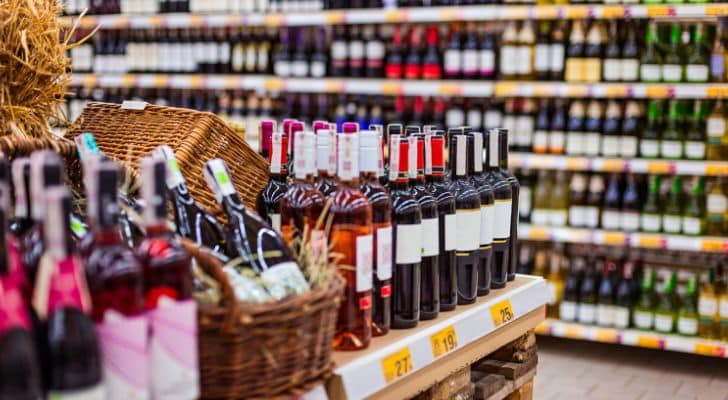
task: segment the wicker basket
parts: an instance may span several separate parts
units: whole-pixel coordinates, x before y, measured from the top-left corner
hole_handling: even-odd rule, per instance
[[[274,303],[261,305],[248,305],[236,301],[231,287],[219,261],[190,241],[184,240],[184,244],[205,272],[222,284],[222,302],[220,306],[201,305],[199,309],[200,377],[202,399],[275,398],[282,395],[291,395],[324,379],[329,375],[332,367],[332,342],[335,330],[338,308],[343,291],[344,281],[336,275],[326,287]]]
[[[138,160],[160,145],[167,144],[174,150],[181,170],[186,179],[188,188],[197,201],[211,209],[215,208],[216,202],[203,177],[203,163],[213,158],[221,158],[226,161],[234,183],[244,202],[249,208],[254,208],[257,195],[264,187],[267,181],[267,162],[251,149],[241,136],[214,114],[178,108],[147,105],[143,110],[123,109],[119,104],[89,103],[79,117],[68,130],[66,137],[70,139],[84,132],[92,132],[102,152],[120,161],[133,171],[138,171]]]

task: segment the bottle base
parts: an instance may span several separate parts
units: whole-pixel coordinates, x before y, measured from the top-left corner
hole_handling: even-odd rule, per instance
[[[455,309],[458,303],[446,304],[441,303],[440,306],[440,312],[446,312],[451,311]]]
[[[389,332],[390,328],[389,326],[384,327],[373,324],[372,325],[372,336],[375,337],[383,336],[387,334]]]
[[[391,329],[410,329],[416,327],[418,323],[418,319],[414,321],[405,321],[393,322],[391,326]]]
[[[506,287],[506,282],[493,282],[492,280],[490,288],[493,289],[501,289]]]
[[[364,340],[356,335],[349,333],[341,333],[336,335],[333,342],[333,349],[340,351],[353,351],[365,349],[369,346],[369,340]]]
[[[431,320],[437,318],[439,311],[431,311],[425,312],[427,311],[421,311],[420,314],[420,319],[421,321],[426,320]]]
[[[507,277],[507,281],[514,281],[516,276],[516,275],[514,272],[513,274],[509,274]]]
[[[461,298],[458,299],[458,305],[467,305],[475,303],[477,301],[477,297],[471,299]]]
[[[484,296],[489,294],[491,289],[493,286],[491,285],[490,287],[486,289],[480,288],[478,289],[477,294],[480,297]]]

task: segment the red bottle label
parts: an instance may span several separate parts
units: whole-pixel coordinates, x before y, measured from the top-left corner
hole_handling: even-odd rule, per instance
[[[372,306],[372,300],[371,296],[364,296],[366,297],[362,297],[359,301],[359,308],[362,310],[366,310],[371,308]]]
[[[384,62],[380,59],[368,59],[366,63],[367,68],[372,69],[377,69],[382,67],[383,63]]]
[[[421,70],[420,65],[414,64],[407,64],[405,67],[404,74],[406,79],[419,79],[421,74]]]
[[[391,296],[392,288],[391,290],[391,285],[386,285],[381,288],[380,295],[383,298],[387,298]]]
[[[402,65],[400,64],[387,64],[385,70],[385,75],[387,78],[396,79],[401,79],[402,75]]]
[[[440,79],[442,74],[440,66],[435,64],[427,64],[423,66],[422,73],[422,78],[425,79]]]

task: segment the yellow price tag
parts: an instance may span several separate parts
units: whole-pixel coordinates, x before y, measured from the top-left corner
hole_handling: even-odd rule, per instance
[[[661,349],[663,345],[663,340],[658,337],[652,336],[639,336],[637,339],[637,346],[642,347],[656,349]]]
[[[533,87],[533,95],[536,97],[553,97],[556,92],[555,86],[550,84],[534,84]]]
[[[462,20],[462,13],[459,7],[448,7],[442,9],[439,13],[440,21],[458,21]]]
[[[438,86],[438,95],[443,96],[460,96],[462,92],[461,89],[460,85],[454,84],[442,84]]]
[[[283,15],[279,14],[268,14],[270,15],[266,15],[264,20],[264,24],[269,27],[278,27],[282,25],[284,21],[284,19]]]
[[[536,19],[557,19],[559,14],[559,7],[555,6],[540,6],[532,8],[534,11],[534,15]]]
[[[92,74],[88,74],[83,77],[83,86],[88,88],[91,87],[95,87],[97,83],[98,80],[96,75]]]
[[[500,82],[495,84],[495,96],[515,96],[517,92],[518,84],[509,82]]]
[[[586,6],[570,6],[566,8],[566,17],[570,19],[583,19],[589,17],[589,8]]]
[[[671,171],[671,163],[662,161],[650,161],[647,165],[647,169],[649,174],[669,174]]]
[[[505,11],[505,19],[525,19],[529,17],[529,11],[530,7],[518,6],[508,6]]]
[[[728,164],[722,164],[710,163],[706,165],[706,175],[713,176],[717,176],[728,175]]]
[[[282,90],[284,86],[284,82],[282,79],[274,78],[273,79],[269,79],[265,81],[265,89],[269,91],[278,91]]]
[[[581,84],[567,84],[565,89],[565,93],[566,97],[587,97],[588,93],[588,86]]]
[[[341,24],[345,23],[345,15],[343,12],[339,11],[331,11],[325,13],[325,18],[326,24],[334,25],[335,24]]]
[[[564,336],[568,338],[575,339],[583,339],[584,335],[583,333],[584,329],[580,326],[576,325],[567,325],[564,331]]]
[[[241,80],[239,77],[233,76],[229,76],[224,78],[224,87],[227,89],[236,89],[240,87],[241,87]]]
[[[164,26],[165,21],[163,16],[156,15],[154,16],[149,17],[149,26],[153,28],[160,28]]]
[[[606,232],[603,237],[603,244],[609,245],[620,246],[624,245],[626,239],[626,235],[622,233],[614,232]]]
[[[325,91],[328,93],[338,93],[343,92],[344,86],[344,82],[340,80],[329,80],[325,82]]]
[[[515,319],[515,315],[511,305],[510,300],[507,299],[491,307],[490,308],[490,312],[493,323],[496,328]]]
[[[128,75],[128,74],[122,76],[122,87],[132,87],[135,85],[136,81],[136,77],[133,75]]]
[[[663,6],[657,5],[655,6],[648,6],[647,9],[647,13],[648,17],[661,17],[670,16],[671,11],[672,7],[668,6]]]
[[[646,98],[664,98],[669,97],[670,92],[670,88],[668,86],[660,85],[649,85],[646,89]]]
[[[624,171],[625,167],[625,161],[620,159],[605,159],[602,163],[602,170],[606,172],[620,172]]]
[[[385,95],[396,95],[401,93],[402,91],[402,85],[398,83],[388,83],[386,82],[381,85],[381,92]]]
[[[116,17],[114,20],[113,24],[115,28],[125,28],[129,26],[130,25],[130,21],[128,17],[124,16],[120,17]]]
[[[601,16],[604,18],[619,18],[624,17],[624,12],[625,8],[621,6],[603,6]]]
[[[406,12],[402,10],[391,10],[385,13],[385,22],[389,23],[404,22],[407,20],[408,16],[407,12]]]
[[[657,235],[641,235],[638,240],[639,244],[639,247],[648,248],[665,248],[665,241],[661,236]]]
[[[704,239],[701,244],[702,251],[709,252],[721,252],[728,247],[728,246],[723,240],[717,239]]]
[[[723,16],[728,15],[728,5],[720,4],[717,4],[713,5],[706,5],[704,11],[705,9],[705,14],[709,16]]]
[[[695,345],[694,351],[696,354],[703,355],[711,356],[724,357],[725,355],[725,346],[697,342]]]
[[[612,97],[628,97],[629,92],[629,88],[627,85],[615,84],[610,84],[605,86],[605,97],[611,98]]]
[[[79,25],[81,28],[86,29],[91,29],[95,28],[98,24],[98,20],[94,17],[84,16]],[[69,22],[69,26],[72,25]]]
[[[616,343],[618,338],[618,334],[616,331],[607,329],[597,329],[595,335],[595,340],[599,342],[610,343]]]
[[[191,88],[202,88],[204,84],[205,81],[203,76],[199,75],[193,75],[188,78],[189,86]]]
[[[548,240],[550,236],[549,234],[549,230],[545,228],[533,228],[533,227],[529,230],[527,238],[531,240],[543,241]]]
[[[189,18],[188,23],[190,27],[200,27],[204,25],[205,23],[203,16],[197,15],[190,15]],[[234,26],[235,22],[240,21],[240,18],[235,18],[235,20],[231,20],[230,18],[236,16],[230,16],[226,17],[226,22],[227,22],[229,26]]]
[[[458,345],[457,336],[453,326],[451,325],[430,337],[433,356],[436,358],[449,352],[455,349]]]
[[[169,79],[167,75],[155,75],[153,78],[153,86],[156,88],[164,88],[168,86],[168,83]]]
[[[411,354],[409,348],[405,346],[405,348],[382,359],[381,362],[385,380],[388,384],[389,383],[403,376],[412,371],[413,368]]]
[[[550,335],[550,327],[547,321],[545,321],[536,326],[534,330],[536,334],[543,335]]]
[[[587,170],[589,163],[589,159],[582,157],[571,157],[566,159],[566,170],[578,171],[582,171]]]

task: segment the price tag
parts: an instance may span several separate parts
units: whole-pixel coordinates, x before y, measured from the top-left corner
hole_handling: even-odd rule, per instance
[[[510,300],[507,299],[503,301],[491,307],[490,306],[490,311],[491,317],[495,327],[505,324],[515,319],[515,314],[514,314]]]
[[[408,20],[408,15],[406,11],[402,10],[391,10],[386,12],[385,17],[385,22],[390,23],[404,22]]]
[[[98,79],[96,75],[92,74],[88,74],[83,76],[83,83],[84,87],[95,87],[98,81]]]
[[[626,240],[626,235],[622,233],[616,232],[608,232],[603,234],[603,244],[609,245],[620,246],[624,245]]]
[[[265,16],[264,21],[264,25],[265,25],[269,27],[278,27],[284,24],[284,19],[283,15],[279,14],[270,14]]]
[[[128,74],[122,76],[122,87],[132,87],[135,85],[136,81],[136,77],[133,75],[128,75]]]
[[[203,16],[197,15],[190,15],[188,21],[188,27],[201,27],[205,25],[205,20]],[[229,19],[236,16],[228,16],[226,19],[226,23],[230,26],[234,26],[236,22],[241,20],[239,18]]]
[[[671,174],[675,168],[673,164],[669,162],[657,161],[650,161],[647,165],[647,170],[649,174]]]
[[[388,384],[412,371],[413,368],[411,354],[409,348],[405,346],[405,348],[382,359],[382,366],[385,380]]]
[[[265,81],[265,89],[268,91],[281,91],[284,87],[284,82],[282,79],[274,78],[273,79],[269,79]]]
[[[639,247],[646,248],[666,248],[666,240],[662,237],[658,235],[640,235],[638,241]]]
[[[724,249],[728,248],[728,242],[724,242],[723,240],[717,239],[704,239],[701,243],[701,247],[702,251],[709,252],[720,252],[724,251]]]
[[[241,86],[241,79],[238,77],[232,76],[228,76],[224,78],[224,87],[227,89],[233,89],[240,88]]]
[[[442,84],[438,86],[438,95],[443,96],[461,96],[462,91],[460,85],[454,84]]]
[[[671,87],[663,85],[649,85],[646,89],[646,98],[665,98],[670,97],[672,91],[674,94],[674,89]]]
[[[504,11],[504,19],[526,19],[529,17],[530,7],[518,6],[507,6]]]
[[[88,16],[84,16],[81,21],[79,25],[81,28],[86,29],[92,29],[99,25],[97,18]],[[70,22],[70,20],[68,20],[69,22],[69,26],[73,25]]]
[[[567,84],[565,88],[565,97],[588,97],[589,90],[587,85],[579,84]]]
[[[401,93],[402,91],[402,85],[398,83],[388,83],[386,82],[381,85],[381,92],[385,95],[396,95]]]
[[[458,345],[457,336],[453,326],[451,325],[430,337],[433,356],[436,358],[449,352],[457,348]]]
[[[439,13],[440,21],[459,21],[463,19],[462,15],[464,15],[459,7],[447,7],[442,9]]]
[[[647,13],[648,17],[663,17],[673,15],[675,14],[673,6],[647,6]]]
[[[194,76],[190,76],[188,81],[190,89],[191,88],[200,88],[204,87],[204,83],[205,81],[203,76],[201,75],[192,75]]]
[[[589,161],[587,158],[579,157],[573,157],[567,158],[566,167],[567,170],[576,171],[583,171],[588,170],[589,165]]]
[[[617,343],[619,336],[617,332],[613,330],[605,329],[597,329],[595,333],[595,340],[599,342],[610,343]]]
[[[538,97],[553,97],[556,92],[555,86],[550,84],[535,84],[533,87],[533,96]]]
[[[620,18],[625,16],[625,7],[619,6],[603,6],[601,9],[601,16],[604,18]]]
[[[498,82],[495,86],[495,96],[515,96],[518,90],[518,84],[514,83],[506,82]]]
[[[165,26],[165,21],[163,16],[157,15],[153,15],[155,16],[150,16],[148,21],[149,27],[154,28],[161,28]]]
[[[120,17],[116,17],[113,21],[113,25],[114,27],[119,29],[126,28],[130,26],[130,20],[128,17],[122,16]]]
[[[169,82],[168,76],[164,75],[155,75],[153,78],[152,82],[154,87],[157,88],[166,88],[168,85],[168,80]]]
[[[534,17],[537,19],[558,19],[559,15],[559,7],[553,6],[540,6],[536,7],[533,7]]]
[[[582,339],[584,336],[584,330],[581,326],[575,325],[567,325],[564,331],[564,336],[568,338],[575,339]]]
[[[706,165],[706,175],[713,176],[723,176],[728,175],[728,164],[720,164],[710,163]]]
[[[344,82],[340,80],[327,80],[325,83],[325,92],[330,93],[339,93],[344,91]]]
[[[696,354],[703,355],[720,357],[724,357],[726,353],[724,346],[698,342],[695,345],[694,351]]]
[[[606,172],[623,172],[625,169],[626,161],[619,159],[605,159],[602,163],[602,170]]]
[[[605,85],[605,97],[611,98],[612,97],[628,97],[629,92],[629,88],[627,85],[615,84]]]
[[[544,321],[535,327],[535,333],[541,335],[551,335],[551,328],[547,321]]]
[[[544,228],[536,228],[532,227],[529,231],[527,237],[527,238],[531,240],[542,241],[548,240],[550,237],[550,233],[548,229]]]
[[[325,18],[326,24],[332,25],[341,24],[345,23],[346,19],[346,16],[344,12],[338,11],[331,11],[325,13]]]
[[[589,8],[586,6],[570,6],[566,8],[566,17],[570,19],[583,19],[589,17]]]
[[[710,16],[723,16],[728,15],[728,5],[722,4],[716,4],[714,5],[706,5],[704,9],[705,15]]]
[[[637,341],[637,346],[642,347],[656,349],[662,349],[664,345],[664,341],[661,338],[653,336],[638,336]]]

